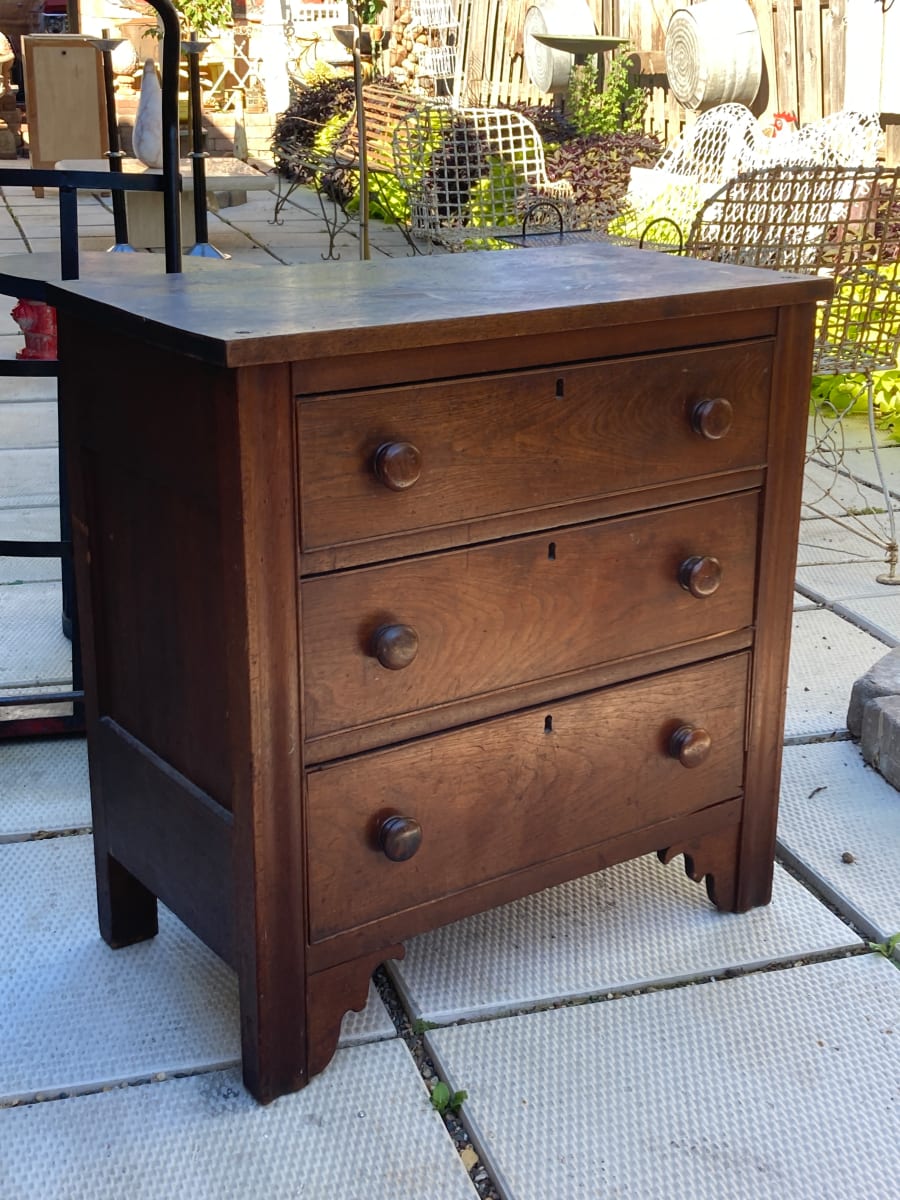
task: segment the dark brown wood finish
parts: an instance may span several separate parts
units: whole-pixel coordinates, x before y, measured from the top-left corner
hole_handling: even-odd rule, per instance
[[[498,505],[519,515],[520,527],[528,529],[530,511],[611,493],[633,492],[680,479],[715,476],[765,463],[772,343],[767,341],[577,367],[493,376],[301,402],[299,417],[299,445],[303,481],[301,538],[304,552],[500,515]],[[692,416],[711,394],[730,393],[735,413],[731,431],[712,441],[695,432]],[[402,489],[381,480],[386,455],[399,462],[401,445],[415,446],[415,471],[409,470]],[[375,545],[370,553],[390,553]]]
[[[741,655],[542,707],[311,771],[308,777],[310,876],[310,935],[314,941],[514,871],[731,798],[742,791],[747,658]],[[406,862],[391,861],[378,842],[384,820],[401,815],[421,825],[421,849]],[[712,745],[707,760],[690,771],[668,750],[671,737],[687,720],[709,730]],[[565,796],[565,803],[547,811],[548,795]]]
[[[576,672],[621,657],[735,630],[752,625],[758,495],[754,492],[645,514],[306,580],[302,586],[306,734],[312,738],[532,681]],[[684,566],[699,551],[714,552],[723,583],[709,595],[693,595],[681,582]],[[387,663],[379,650],[391,636],[395,660]],[[401,671],[401,647],[408,647]]]
[[[766,902],[770,885],[813,302],[829,284],[606,247],[577,247],[550,254],[473,255],[268,272],[117,278],[47,286],[61,326],[60,390],[68,440],[87,694],[100,932],[114,946],[154,935],[159,896],[239,972],[244,1080],[261,1102],[300,1087],[332,1057],[344,1011],[364,1004],[370,971],[412,934],[641,853],[679,856],[725,910]]]
[[[770,465],[765,486],[759,549],[760,565],[778,562],[778,569],[759,569],[757,588],[757,633],[749,714],[745,816],[742,824],[736,907],[739,912],[770,901],[776,831],[777,806],[771,799],[779,794],[788,666],[791,636],[793,587],[797,553],[797,530],[803,481],[802,469],[788,470],[783,464],[802,463],[807,427],[809,384],[807,364],[811,361],[814,309],[810,306],[784,309],[779,316],[779,338],[775,358],[768,458]]]

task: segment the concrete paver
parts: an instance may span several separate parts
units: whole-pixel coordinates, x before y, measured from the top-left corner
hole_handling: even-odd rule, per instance
[[[900,972],[881,957],[865,956],[673,989],[628,998],[433,1031],[425,1037],[451,1087],[469,1092],[464,1106],[470,1130],[505,1200],[557,1200],[561,1197],[695,1197],[701,1200],[865,1200],[898,1195],[890,1163],[872,1147],[894,1143],[900,1131],[898,1103]]]
[[[831,736],[846,730],[846,715],[853,682],[886,652],[884,644],[828,610],[812,610],[794,614],[785,735],[789,739]]]
[[[784,754],[778,846],[782,857],[872,940],[882,941],[900,929],[900,889],[897,884],[900,855],[900,794],[877,773],[864,764],[856,744],[845,742],[786,747]]]
[[[0,585],[0,689],[13,689],[39,684],[62,684],[71,681],[71,646],[61,629],[61,585],[56,581],[8,583]]]
[[[413,1016],[442,1024],[559,1002],[769,965],[775,962],[860,946],[860,938],[778,867],[771,906],[743,914],[721,914],[710,905],[704,888],[687,879],[680,859],[664,867],[654,855],[617,866],[410,940],[405,958],[388,966]]]
[[[43,833],[80,829],[90,826],[91,819],[86,742],[81,736],[55,740],[50,754],[47,743],[40,740],[22,740],[0,741],[0,778],[2,782],[3,801],[0,805],[0,842],[30,839],[39,831]]]
[[[246,1200],[250,1197],[342,1200],[474,1200],[477,1195],[428,1095],[406,1046],[396,1041],[339,1050],[329,1070],[302,1091],[261,1109],[242,1088],[238,1070],[220,1071],[0,1112],[0,1173],[8,1196],[52,1198],[83,1196],[106,1200],[175,1200]]]
[[[4,968],[0,978],[0,1011],[4,1011],[6,1048],[0,1064],[0,1102],[99,1089],[111,1083],[148,1079],[157,1074],[210,1069],[239,1063],[240,1051],[236,975],[168,911],[160,907],[160,933],[150,941],[113,952],[97,936],[91,837],[83,835],[4,845],[0,889],[0,927],[4,948]],[[394,1028],[377,993],[372,992],[366,1011],[345,1017],[342,1044],[395,1037]]]

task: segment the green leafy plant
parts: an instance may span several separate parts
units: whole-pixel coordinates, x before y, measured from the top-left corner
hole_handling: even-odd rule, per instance
[[[356,4],[351,4],[351,11],[354,21],[358,26],[379,24],[381,15],[386,6],[386,0],[357,0]]]
[[[894,952],[900,945],[900,931],[891,936],[884,942],[869,942],[867,943],[870,950],[890,959]]]
[[[456,1114],[462,1104],[468,1097],[468,1093],[463,1090],[451,1092],[449,1086],[442,1081],[438,1081],[432,1090],[430,1098],[432,1105],[442,1116],[448,1112]]]
[[[417,1035],[421,1035],[430,1030],[438,1028],[438,1024],[422,1018],[418,1018],[412,1022],[412,1032]]]
[[[589,58],[585,64],[573,67],[569,81],[570,115],[573,124],[581,135],[607,134],[619,131],[637,132],[643,129],[643,119],[648,101],[648,92],[632,80],[627,53],[621,50],[613,56],[606,74],[603,90],[598,92],[596,87],[597,73],[596,58]]]

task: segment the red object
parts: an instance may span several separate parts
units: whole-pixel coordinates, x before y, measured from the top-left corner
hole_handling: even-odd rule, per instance
[[[57,333],[56,310],[44,302],[20,299],[10,313],[24,333],[25,339],[25,348],[17,353],[17,359],[55,360],[58,356],[57,351]]]

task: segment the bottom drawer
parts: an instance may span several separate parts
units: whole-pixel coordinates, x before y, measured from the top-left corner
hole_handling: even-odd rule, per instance
[[[307,775],[310,937],[315,941],[501,876],[725,800],[741,793],[749,655],[743,654],[651,677],[312,770]],[[387,855],[407,853],[416,842],[415,821],[422,838],[412,857],[398,862]],[[391,816],[409,818],[386,827]]]

